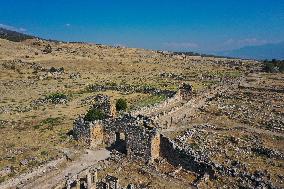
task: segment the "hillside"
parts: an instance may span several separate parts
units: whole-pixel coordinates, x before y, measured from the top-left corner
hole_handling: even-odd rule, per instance
[[[5,39],[16,42],[20,42],[25,40],[28,39],[32,39],[36,37],[33,36],[21,33],[14,31],[9,30],[2,28],[0,28],[0,38]]]
[[[126,187],[130,182],[139,188],[193,188],[197,186],[205,188],[221,188],[225,184],[232,188],[242,187],[256,188],[259,183],[267,187],[283,188],[283,156],[284,121],[283,116],[283,74],[278,73],[274,74],[261,72],[261,65],[258,61],[211,57],[205,57],[141,49],[116,47],[83,43],[69,43],[43,40],[24,35],[16,39],[22,42],[14,42],[16,34],[6,37],[13,40],[0,39],[0,121],[0,188],[10,188],[8,186],[17,186],[21,188],[51,188],[60,182],[64,184],[69,175],[80,175],[89,166],[99,167],[98,178],[102,181],[108,174],[119,178],[121,186]],[[161,156],[151,163],[147,163],[131,158],[123,152],[105,145],[93,149],[74,138],[74,120],[89,111],[97,101],[97,95],[101,97],[108,96],[112,107],[120,99],[125,99],[129,108],[125,111],[135,117],[135,124],[144,116],[152,120],[156,128],[152,129],[158,132],[166,139],[174,143],[172,154],[179,150],[187,154],[171,155],[179,158],[186,157],[186,161],[174,162]],[[184,100],[179,95],[181,83],[185,83],[193,89],[189,99]],[[109,120],[123,120],[130,115],[118,114]],[[144,145],[143,141],[134,140],[134,142]],[[210,166],[211,171],[207,172],[206,166]],[[213,172],[214,176],[209,178],[208,174]],[[62,160],[64,163],[52,164]],[[32,172],[38,176],[30,176]],[[158,151],[157,156],[162,154]]]

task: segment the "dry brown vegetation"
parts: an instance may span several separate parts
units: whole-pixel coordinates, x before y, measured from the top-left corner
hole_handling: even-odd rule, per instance
[[[222,145],[230,150],[234,144],[226,143],[227,139],[231,137],[240,138],[245,141],[247,137],[257,135],[265,146],[277,149],[283,153],[284,149],[283,138],[283,100],[284,74],[277,74],[249,73],[258,69],[259,63],[253,61],[233,60],[222,58],[185,57],[141,49],[119,48],[93,44],[50,42],[33,39],[22,42],[11,42],[0,38],[0,170],[10,166],[13,170],[10,174],[0,176],[0,182],[19,174],[27,171],[34,167],[61,156],[65,148],[76,149],[82,149],[80,144],[74,141],[69,133],[72,129],[74,119],[80,114],[84,114],[92,103],[92,96],[101,93],[109,95],[113,103],[120,98],[128,99],[130,110],[157,103],[165,98],[158,96],[140,93],[129,93],[118,91],[109,91],[93,92],[87,89],[91,84],[111,85],[149,86],[159,89],[176,90],[181,82],[188,82],[192,84],[195,95],[201,94],[203,90],[227,80],[232,80],[242,77],[246,78],[243,86],[237,89],[232,90],[209,101],[198,111],[188,128],[195,124],[209,123],[217,126],[221,130],[219,134],[210,136],[210,140]],[[251,170],[261,165],[262,169],[267,169],[274,175],[273,179],[279,180],[276,175],[283,177],[283,160],[275,160],[275,166],[271,166],[267,159],[255,155],[251,156],[241,156],[238,160],[249,162]],[[153,188],[160,186],[167,188],[176,186],[161,178],[151,182],[149,178],[159,178],[155,176],[142,176],[140,182],[153,183]],[[67,101],[60,103],[53,103],[46,100],[48,96],[57,93],[67,95]],[[248,132],[238,131],[227,131],[226,129],[240,126],[248,128]],[[123,173],[130,172],[136,173],[137,165],[122,168]],[[43,51],[49,43],[52,49],[52,53],[44,53]],[[224,157],[212,156],[212,158],[224,163]],[[231,158],[235,157],[234,151],[230,151],[225,158]],[[193,178],[186,173],[184,177],[188,177],[188,183],[192,182]],[[175,131],[174,136],[179,135],[182,131]],[[269,120],[275,121],[274,125],[269,124]],[[50,70],[53,66],[57,70],[54,72]],[[248,110],[248,114],[243,114],[244,110]],[[64,72],[58,71],[63,66]],[[281,133],[276,135],[267,132]],[[186,188],[187,184],[179,186]],[[276,88],[280,91],[272,91]],[[246,145],[242,141],[240,145]],[[27,160],[27,164],[22,161]],[[283,187],[283,183],[278,185]]]

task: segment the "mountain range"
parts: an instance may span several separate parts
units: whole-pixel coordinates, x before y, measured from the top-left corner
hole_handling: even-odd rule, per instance
[[[248,59],[264,60],[267,59],[276,59],[283,60],[284,58],[284,41],[279,43],[273,44],[267,44],[259,46],[248,46],[233,50],[217,52],[213,55],[228,57],[230,57]],[[25,34],[15,31],[7,30],[9,29],[0,28],[0,38],[1,38],[16,42],[20,42],[25,40],[28,39],[36,38],[37,37]],[[192,52],[187,52],[190,53]],[[195,54],[197,53],[192,53]]]
[[[9,40],[10,41],[19,42],[23,41],[27,39],[31,39],[36,37],[29,35],[25,34],[15,31],[9,30],[4,28],[0,28],[0,38]]]
[[[246,59],[255,59],[259,60],[272,59],[276,59],[283,60],[284,58],[284,42],[279,42],[281,43],[272,44],[268,44],[257,46],[248,46],[233,50],[219,52],[215,53],[222,56],[232,57],[236,57]]]

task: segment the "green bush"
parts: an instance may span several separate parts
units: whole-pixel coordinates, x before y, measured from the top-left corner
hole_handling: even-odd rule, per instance
[[[101,120],[106,118],[106,114],[102,111],[97,109],[90,109],[87,113],[84,118],[85,121],[90,121]]]
[[[50,125],[54,126],[60,124],[61,122],[60,117],[57,117],[55,118],[50,117],[46,119],[42,121],[41,120],[41,124]]]
[[[127,108],[127,101],[125,99],[121,99],[121,98],[117,100],[116,103],[116,111],[125,111]]]
[[[62,99],[63,100],[67,100],[68,99],[67,95],[66,95],[62,93],[55,93],[51,94],[47,96],[46,97],[47,100],[51,100],[53,104],[54,103],[60,103]]]
[[[46,97],[49,99],[67,99],[67,96],[65,94],[61,93],[53,93],[55,94],[51,94]]]
[[[263,71],[271,73],[284,72],[284,61],[281,61],[279,60],[274,59],[270,61],[265,60],[263,63]]]

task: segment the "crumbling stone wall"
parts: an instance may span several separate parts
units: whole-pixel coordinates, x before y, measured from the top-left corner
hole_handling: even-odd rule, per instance
[[[203,160],[202,158],[195,154],[181,147],[173,141],[171,140],[167,137],[163,135],[161,135],[161,157],[165,158],[166,159],[172,164],[177,166],[181,166],[185,169],[192,171],[201,175],[204,175],[205,173],[209,174],[210,177],[214,177],[214,167]]]
[[[114,117],[116,114],[115,107],[111,105],[109,96],[100,94],[98,94],[95,98],[95,104],[93,106],[94,109],[98,109],[102,111],[106,114],[107,117]]]
[[[176,93],[176,91],[168,90],[163,90],[152,87],[145,86],[141,86],[123,85],[103,85],[93,84],[95,85],[90,85],[89,88],[92,91],[96,92],[101,91],[112,90],[116,91],[120,91],[124,93],[140,93],[156,95],[162,95],[166,96],[170,98],[174,96]]]
[[[95,125],[90,128],[91,135],[90,136],[90,145],[96,147],[94,146],[98,146],[102,144],[103,144],[104,139],[104,135],[103,126],[99,123],[101,122],[97,122]]]
[[[161,141],[160,137],[161,139],[160,135],[161,136],[158,132],[152,139],[151,144],[152,142],[151,147],[151,157],[154,159],[156,159],[160,157],[160,151]]]
[[[179,94],[182,100],[187,100],[185,101],[191,100],[192,96],[192,86],[190,84],[182,83],[179,88]]]
[[[138,116],[134,117],[128,114],[114,119],[113,118],[107,119],[100,121],[89,122],[84,120],[83,118],[79,118],[75,121],[74,126],[74,138],[81,141],[85,142],[91,146],[96,147],[101,144],[104,144],[109,147],[114,144],[117,140],[117,133],[122,133],[125,135],[126,149],[127,155],[131,158],[138,158],[147,161],[151,161],[159,157],[159,131],[155,127],[151,121],[148,117]]]
[[[91,140],[91,128],[93,124],[95,124],[96,123],[92,122],[85,121],[83,117],[81,116],[74,121],[73,134],[74,139],[85,143],[88,144],[90,144]]]
[[[114,113],[112,113],[111,108],[109,97],[102,95],[98,95],[96,98],[96,102],[93,108],[100,109],[108,115],[106,119],[98,121],[89,122],[84,120],[84,118],[80,117],[74,122],[74,128],[73,130],[75,139],[82,141],[88,144],[93,147],[103,144],[109,147],[116,143],[118,141],[118,137],[122,132],[125,136],[125,150],[127,154],[130,158],[139,158],[146,161],[152,161],[157,158],[161,155],[161,144],[160,134],[158,130],[158,126],[154,124],[153,120],[145,116],[138,115],[134,116],[127,114],[120,117],[115,118]],[[183,85],[180,92],[183,98],[188,99],[191,94],[191,85]]]
[[[63,182],[57,184],[56,189],[69,189],[74,188],[78,189],[82,188],[91,189],[97,189],[98,180],[97,175],[97,169],[89,168],[91,169],[86,169],[82,171],[75,174],[71,174],[71,172],[66,179],[67,180],[61,181]]]

